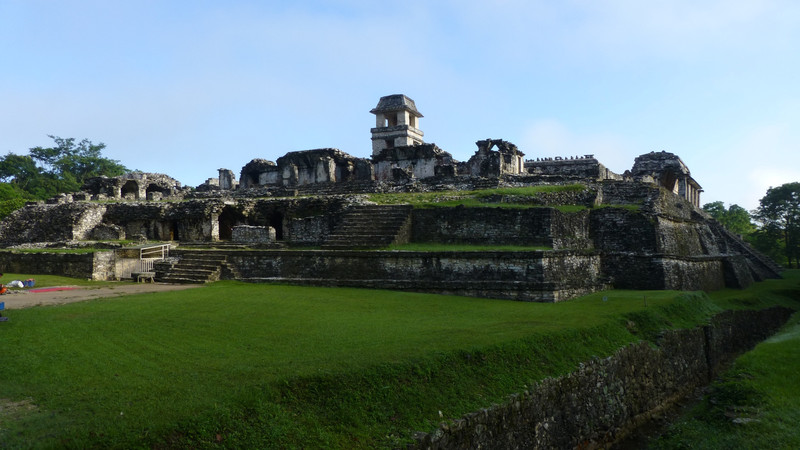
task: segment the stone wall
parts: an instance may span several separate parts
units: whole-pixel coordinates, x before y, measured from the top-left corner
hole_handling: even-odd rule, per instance
[[[609,252],[626,252],[642,254],[652,254],[657,252],[656,241],[657,243],[655,223],[648,217],[633,211],[622,208],[607,207],[592,210],[589,217],[591,236],[596,249]]]
[[[276,232],[274,228],[271,227],[259,226],[239,225],[232,228],[232,241],[238,243],[260,244],[269,243],[274,243],[276,239]]]
[[[613,172],[603,165],[591,155],[583,155],[585,156],[569,157],[546,158],[534,160],[528,160],[524,162],[524,167],[526,171],[532,174],[566,176],[579,178],[583,178],[587,180],[604,180],[608,179],[621,180],[622,176]]]
[[[697,290],[712,291],[727,287],[746,287],[753,281],[748,269],[742,267],[742,259],[719,255],[714,256],[678,257],[663,255],[646,255],[627,253],[603,253],[601,272],[616,289],[652,290],[670,289],[679,290]]]
[[[90,235],[93,228],[100,223],[106,210],[106,205],[93,203],[77,202],[79,203],[38,204],[25,207],[15,211],[0,223],[0,235],[5,243],[16,243],[39,242],[79,239],[87,239]]]
[[[655,348],[645,342],[629,345],[608,358],[589,361],[574,372],[561,377],[543,380],[529,390],[512,396],[503,405],[495,405],[441,425],[436,431],[415,435],[416,445],[409,447],[419,449],[466,449],[489,448],[499,449],[534,448],[596,448],[606,446],[625,437],[628,432],[665,408],[692,392],[695,387],[708,383],[721,363],[750,348],[776,331],[791,316],[792,310],[776,307],[760,311],[729,311],[715,316],[707,326],[686,330],[666,331]]]
[[[680,256],[701,255],[706,254],[701,238],[697,222],[678,221],[663,217],[655,217],[656,222],[655,225],[657,242],[656,243],[657,252],[672,255]]]
[[[432,242],[449,244],[453,243],[483,245],[519,245],[552,247],[551,225],[553,210],[548,208],[517,209],[499,208],[456,208],[413,209],[412,216],[411,242]]]
[[[372,162],[374,169],[375,180],[382,181],[396,180],[396,176],[392,170],[399,169],[407,173],[409,177],[419,179],[433,177],[437,174],[436,167],[453,165],[452,155],[437,147],[434,143],[409,146],[401,146],[393,148],[385,148],[373,156]]]
[[[54,253],[42,252],[32,253],[8,251],[0,251],[0,272],[7,273],[57,275],[78,278],[98,280],[108,279],[109,272],[114,271],[112,251],[80,254],[66,253]]]
[[[486,252],[329,251],[244,251],[226,252],[228,264],[242,281],[268,281],[331,286],[348,286],[430,292],[532,301],[560,301],[607,287],[600,282],[600,259],[597,255],[566,251],[546,252]],[[172,255],[182,254],[179,248]]]

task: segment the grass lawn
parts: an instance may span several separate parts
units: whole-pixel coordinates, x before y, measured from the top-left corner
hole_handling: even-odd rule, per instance
[[[735,362],[712,386],[711,393],[681,420],[673,425],[665,435],[653,443],[652,447],[659,449],[712,449],[731,448],[754,449],[800,449],[800,346],[800,314],[795,314],[788,324],[776,335],[760,344],[752,351],[738,358]]]
[[[664,328],[693,326],[725,308],[763,307],[776,304],[798,307],[799,274],[796,270],[783,280],[772,280],[743,291],[721,291],[712,295],[666,291],[607,291],[556,305],[347,288],[322,288],[219,282],[196,289],[9,311],[10,321],[0,324],[3,358],[0,367],[0,442],[10,447],[225,447],[278,448],[296,447],[371,448],[404,445],[414,430],[430,431],[440,422],[498,402],[542,378],[569,372],[581,361],[606,356],[628,342],[653,338]]]

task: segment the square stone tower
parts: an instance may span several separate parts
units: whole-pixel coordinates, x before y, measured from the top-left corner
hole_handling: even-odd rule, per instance
[[[371,129],[372,139],[373,156],[378,155],[383,149],[423,144],[423,133],[417,126],[419,118],[424,117],[418,111],[413,100],[402,94],[396,94],[388,96],[381,97],[377,106],[369,112],[376,114],[376,127]]]

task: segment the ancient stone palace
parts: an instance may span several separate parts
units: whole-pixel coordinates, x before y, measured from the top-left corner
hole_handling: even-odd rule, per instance
[[[0,240],[6,248],[90,245],[110,247],[76,262],[74,272],[97,279],[118,279],[132,276],[131,244],[169,246],[153,267],[157,279],[165,281],[209,281],[219,279],[413,290],[535,301],[557,301],[610,287],[636,289],[713,289],[745,286],[755,280],[778,276],[780,269],[699,209],[701,188],[679,156],[664,151],[641,154],[623,174],[613,173],[592,155],[539,155],[528,159],[516,145],[501,139],[478,139],[476,152],[466,161],[458,161],[434,143],[426,143],[419,124],[423,117],[413,100],[404,95],[383,96],[371,111],[377,121],[371,131],[371,155],[359,158],[334,148],[289,152],[273,161],[257,158],[245,164],[238,174],[225,168],[201,185],[190,189],[164,174],[132,173],[116,178],[89,179],[82,191],[27,205],[0,223]],[[22,272],[34,257],[8,251],[0,255],[1,270]],[[43,259],[69,259],[63,256],[37,256],[41,268]]]

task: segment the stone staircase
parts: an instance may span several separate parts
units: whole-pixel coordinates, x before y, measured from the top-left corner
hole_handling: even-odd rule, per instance
[[[725,241],[726,248],[732,248],[732,250],[741,254],[750,261],[750,266],[756,281],[762,281],[766,279],[780,277],[783,268],[765,255],[754,249],[739,236],[731,232],[721,224],[716,221],[711,221],[710,223],[712,230],[722,237]]]
[[[206,283],[219,280],[223,270],[226,266],[227,256],[213,251],[188,251],[181,253],[180,258],[177,262],[161,262],[154,264],[154,269],[156,273],[155,280],[160,282],[177,283]]]
[[[358,249],[381,248],[394,243],[403,243],[408,242],[410,230],[410,218],[412,207],[408,205],[362,205],[349,208],[341,223],[327,238],[321,248],[326,249]]]

